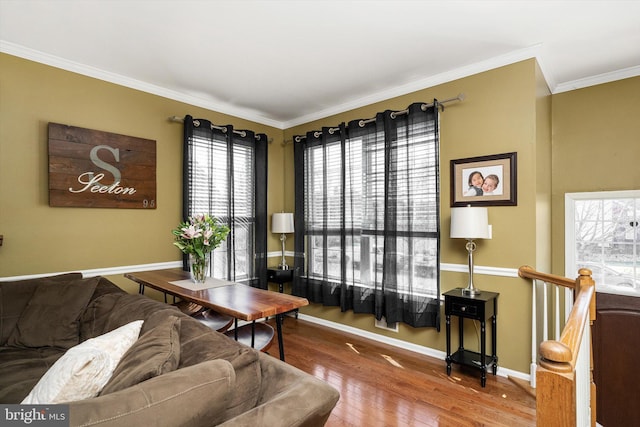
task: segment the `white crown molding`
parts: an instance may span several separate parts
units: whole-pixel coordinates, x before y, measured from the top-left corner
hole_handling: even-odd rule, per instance
[[[446,356],[445,352],[428,347],[374,333],[346,325],[319,318],[301,313],[298,314],[299,318],[308,322],[331,328],[339,331],[348,333],[378,342],[438,359],[444,361]],[[496,374],[505,377],[515,377],[530,382],[530,375],[522,372],[516,371],[499,366]]]
[[[0,52],[8,54],[119,85],[240,118],[280,129],[286,129],[354,109],[445,83],[531,58],[536,58],[551,92],[555,94],[633,77],[640,75],[640,66],[631,67],[617,71],[557,84],[551,72],[546,66],[540,53],[542,45],[538,44],[466,66],[379,92],[284,122],[267,118],[252,111],[229,104],[186,94],[65,59],[0,39]]]
[[[544,79],[550,92],[553,93],[553,91],[557,85],[557,83],[554,77],[550,67],[547,67],[546,61],[544,59],[542,54],[536,55],[536,60],[539,66],[542,73]]]
[[[555,88],[552,92],[554,94],[575,90],[597,85],[639,76],[640,76],[640,66],[635,66],[612,72],[605,73],[559,84]]]
[[[280,129],[287,129],[291,127],[399,96],[486,71],[538,56],[541,45],[536,45],[453,70],[434,76],[418,80],[393,88],[372,94],[358,99],[285,122],[272,120],[229,104],[216,102],[171,90],[141,81],[62,58],[0,39],[0,52],[9,54],[40,63],[83,75],[189,104],[241,118]]]
[[[252,112],[229,104],[202,98],[182,93],[107,71],[68,60],[0,39],[0,52],[26,59],[86,76],[127,87],[181,102],[266,125],[282,129],[282,122],[263,117]]]
[[[288,121],[283,123],[283,129],[287,129],[302,124],[317,120],[375,103],[420,90],[466,77],[531,58],[537,58],[541,49],[542,44],[537,44],[527,48],[515,51],[486,60],[452,70],[430,77],[413,81],[409,83],[379,92],[345,103]]]
[[[563,83],[557,84],[551,72],[545,65],[540,53],[542,45],[538,44],[466,66],[385,90],[354,100],[284,122],[258,115],[253,111],[245,109],[229,104],[186,94],[76,62],[68,60],[0,39],[0,52],[26,59],[111,83],[214,111],[273,127],[279,129],[286,129],[399,96],[438,85],[531,58],[536,58],[552,94],[560,93],[633,77],[640,75],[640,66],[632,67],[617,71]]]

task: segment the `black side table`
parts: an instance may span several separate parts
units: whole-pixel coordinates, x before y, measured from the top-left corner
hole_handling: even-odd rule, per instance
[[[293,276],[294,270],[292,269],[283,270],[278,268],[269,268],[267,271],[267,280],[270,282],[279,284],[279,292],[283,294],[283,287],[284,283],[293,282]]]
[[[272,283],[277,283],[279,287],[279,292],[283,293],[284,289],[283,288],[284,283],[292,282],[294,274],[294,269],[287,269],[285,270],[277,268],[267,268],[267,280]],[[296,309],[295,314],[296,320],[298,317],[298,309]]]
[[[446,352],[447,376],[451,374],[451,364],[455,363],[481,369],[481,386],[485,388],[487,368],[492,367],[492,373],[496,376],[498,359],[496,351],[497,345],[497,339],[496,322],[498,293],[483,291],[476,295],[465,295],[462,288],[457,288],[445,293],[446,339]],[[464,318],[480,321],[480,353],[464,349],[463,330],[463,322]],[[458,316],[459,320],[459,349],[451,355],[451,315]],[[486,355],[486,320],[491,320],[492,332],[492,355]]]

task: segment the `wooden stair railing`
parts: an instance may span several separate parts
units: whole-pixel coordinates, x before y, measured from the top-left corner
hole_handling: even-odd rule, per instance
[[[546,340],[539,345],[539,359],[536,371],[536,398],[537,426],[552,426],[583,427],[587,425],[596,426],[596,388],[593,379],[593,363],[590,327],[595,319],[595,284],[588,269],[580,269],[578,277],[574,280],[559,276],[539,272],[528,266],[521,266],[519,270],[519,277],[540,280],[574,290],[574,303],[561,334],[559,340]]]

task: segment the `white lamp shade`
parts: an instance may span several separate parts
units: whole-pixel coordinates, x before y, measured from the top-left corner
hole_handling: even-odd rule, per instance
[[[466,207],[451,208],[451,227],[450,238],[478,239],[491,239],[490,228],[488,222],[488,212],[486,207],[474,207],[468,206]]]
[[[272,233],[276,233],[280,234],[287,233],[294,233],[294,222],[293,213],[274,213],[272,217],[272,225],[271,229]]]

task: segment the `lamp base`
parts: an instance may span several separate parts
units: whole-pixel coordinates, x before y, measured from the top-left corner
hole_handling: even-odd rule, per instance
[[[462,295],[475,296],[481,294],[481,291],[475,288],[466,288],[462,289]]]
[[[473,277],[474,262],[473,261],[473,253],[476,248],[476,243],[471,239],[466,239],[468,240],[465,246],[468,252],[468,266],[469,272],[468,283],[467,287],[462,290],[463,295],[471,296],[475,296],[480,294],[481,292],[474,286]]]
[[[285,253],[285,248],[286,234],[282,233],[280,238],[282,246],[282,253],[281,262],[278,267],[281,270],[288,270],[289,268],[290,267],[286,264]]]

